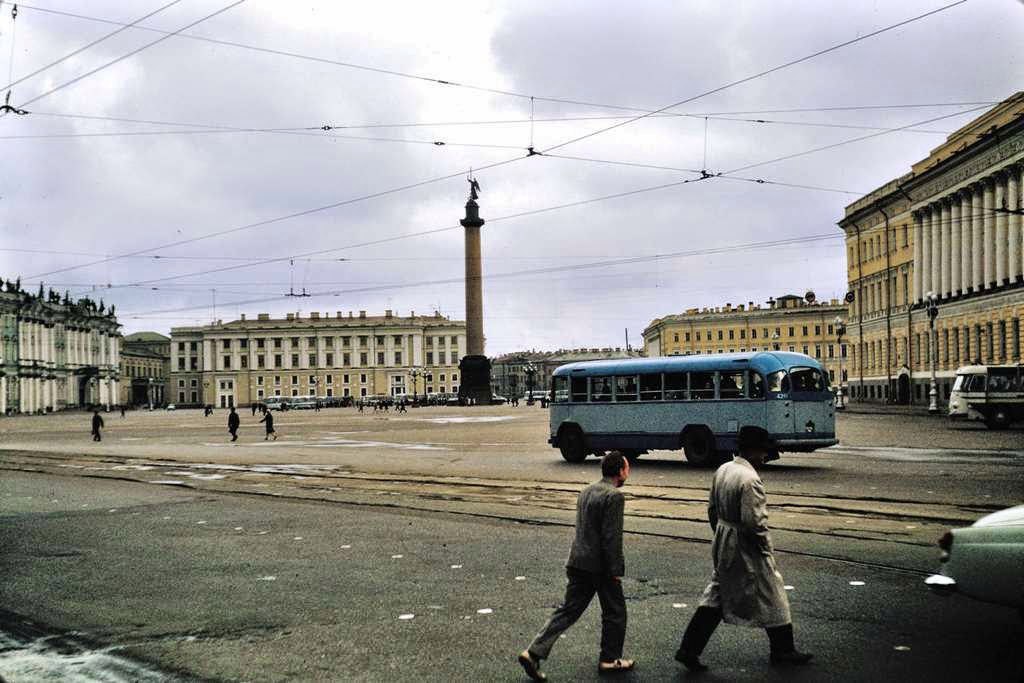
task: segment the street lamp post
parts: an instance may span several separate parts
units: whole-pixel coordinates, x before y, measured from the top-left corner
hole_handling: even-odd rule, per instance
[[[410,373],[413,381],[414,396],[413,407],[416,407],[418,403],[418,377],[422,374],[422,370],[419,368],[413,368]]]
[[[929,352],[930,374],[929,407],[928,409],[930,414],[936,414],[939,412],[938,401],[938,394],[936,378],[937,344],[937,338],[935,332],[935,319],[938,314],[938,297],[932,292],[927,293],[927,313],[929,321]]]
[[[836,408],[841,410],[845,408],[843,384],[843,369],[842,338],[846,331],[846,326],[842,319],[837,315],[834,322],[836,332],[839,358],[838,398]]]
[[[533,393],[534,383],[534,376],[536,371],[536,367],[532,363],[528,363],[524,368],[524,370],[527,374],[528,394],[527,405],[533,405],[534,401]]]

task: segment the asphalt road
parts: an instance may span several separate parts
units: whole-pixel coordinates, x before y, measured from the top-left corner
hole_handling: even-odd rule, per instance
[[[544,410],[485,408],[416,410],[400,416],[342,411],[289,413],[277,419],[281,440],[265,444],[245,413],[240,443],[227,444],[222,411],[205,420],[198,412],[111,414],[103,443],[91,443],[84,414],[17,419],[0,422],[0,674],[8,679],[158,680],[164,676],[221,680],[524,680],[513,660],[561,597],[575,491],[597,477],[596,459],[570,466],[547,446]],[[787,455],[764,472],[774,535],[793,604],[799,644],[818,654],[814,667],[781,673],[768,667],[763,633],[723,626],[706,652],[713,669],[703,680],[1019,680],[1021,622],[1012,610],[926,593],[922,578],[937,565],[934,540],[944,528],[1024,500],[1020,432],[995,433],[921,417],[892,421],[873,415],[842,415],[839,428],[842,446],[810,455]],[[631,617],[627,649],[641,664],[630,680],[688,679],[670,657],[707,578],[709,530],[702,512],[711,471],[688,467],[677,452],[644,456],[627,485],[627,592]],[[546,669],[554,680],[596,680],[597,606],[560,643]]]

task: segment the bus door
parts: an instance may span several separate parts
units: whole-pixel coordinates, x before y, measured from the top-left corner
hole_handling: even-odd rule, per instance
[[[829,390],[827,378],[819,369],[811,367],[794,367],[789,369],[790,395],[792,402],[792,413],[795,433],[807,435],[825,433],[830,435],[834,434],[834,408]]]
[[[772,435],[786,435],[796,433],[795,422],[790,380],[786,370],[779,370],[766,375],[766,430]]]

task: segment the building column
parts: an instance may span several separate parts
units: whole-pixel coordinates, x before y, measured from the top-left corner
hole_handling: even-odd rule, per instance
[[[930,282],[931,286],[930,290],[937,295],[941,295],[942,234],[942,212],[940,203],[936,203],[932,205],[931,218],[931,262],[930,260],[931,271]]]
[[[962,293],[967,293],[971,288],[971,229],[972,195],[969,189],[963,189],[959,193],[961,199],[960,214],[961,245],[960,250],[960,266],[961,271],[960,280]]]
[[[958,296],[962,294],[963,288],[961,277],[961,242],[962,238],[961,219],[962,213],[961,198],[958,192],[951,196],[950,213],[951,246],[950,259],[950,279],[949,286],[950,296]]]
[[[1007,216],[1008,226],[1008,277],[1011,282],[1016,282],[1024,278],[1024,263],[1022,263],[1022,220],[1024,216],[1010,212]],[[1007,199],[1006,206],[1011,211],[1017,211],[1021,209],[1020,193],[1021,189],[1021,166],[1012,166],[1008,169],[1007,192]]]
[[[971,248],[972,268],[972,285],[974,293],[983,289],[984,275],[984,246],[983,223],[983,183],[976,183],[970,187],[972,194],[972,209],[971,218],[972,244]]]
[[[922,261],[923,243],[923,232],[922,228],[923,218],[921,211],[914,211],[913,216],[914,225],[913,232],[914,249],[913,264],[913,294],[910,300],[912,304],[923,300],[922,277],[923,264]]]
[[[922,233],[923,237],[922,244],[921,277],[921,293],[922,299],[926,299],[929,292],[933,292],[932,277],[932,211],[930,207],[925,207],[922,211]]]
[[[943,198],[939,204],[939,222],[940,248],[939,277],[940,277],[939,292],[943,300],[949,298],[951,291],[951,223],[950,219],[951,213],[951,203],[949,198]]]
[[[983,285],[985,289],[990,289],[995,285],[996,271],[996,252],[995,225],[993,208],[994,204],[994,179],[990,176],[982,181],[983,190],[982,211],[984,269],[983,274]]]
[[[995,273],[995,283],[997,287],[1005,284],[1008,278],[1007,237],[1007,214],[998,210],[993,217],[995,226],[995,252],[996,256]],[[1006,194],[1007,174],[1001,171],[994,174],[994,200],[993,209],[999,209],[1004,208],[1006,201]]]

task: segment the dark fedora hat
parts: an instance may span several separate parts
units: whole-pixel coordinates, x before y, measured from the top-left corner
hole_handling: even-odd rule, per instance
[[[775,442],[765,430],[757,427],[749,426],[744,426],[739,430],[738,439],[738,449],[741,451],[758,450],[769,451],[774,450],[778,447]]]

